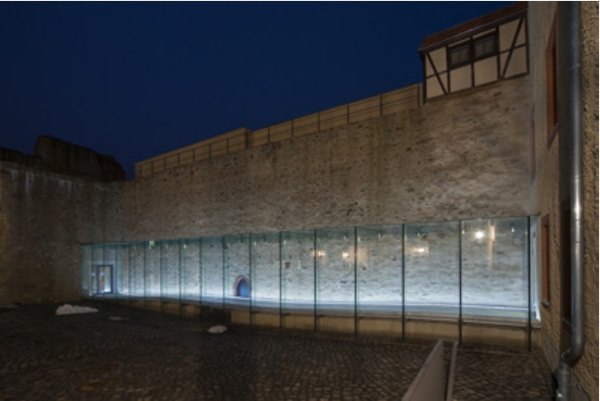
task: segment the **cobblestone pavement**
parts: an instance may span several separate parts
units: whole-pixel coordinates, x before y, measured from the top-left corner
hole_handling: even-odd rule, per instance
[[[526,400],[552,400],[551,381],[551,373],[540,351],[535,351],[528,353],[508,350],[496,347],[475,347],[463,346],[459,348],[456,369],[454,399],[463,401],[480,400],[509,400],[513,401]]]
[[[54,316],[55,306],[23,306],[16,309],[0,309],[0,400],[296,400],[399,400],[408,387],[432,348],[432,343],[404,343],[391,339],[378,339],[329,334],[261,329],[233,326],[224,334],[215,335],[205,332],[210,323],[107,304],[86,304],[100,308],[100,313],[82,315]],[[488,389],[502,389],[501,382],[508,379],[512,382],[514,397],[501,397],[506,399],[546,400],[550,389],[538,369],[539,355],[469,349],[460,350],[458,373],[470,377],[462,381],[457,377],[455,400],[494,399]],[[126,317],[120,321],[110,320],[111,316]],[[513,389],[517,386],[532,385],[535,391],[525,387]]]

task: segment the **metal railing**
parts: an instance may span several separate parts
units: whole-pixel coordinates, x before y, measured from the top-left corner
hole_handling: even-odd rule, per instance
[[[357,122],[418,108],[422,104],[421,93],[421,83],[410,86],[305,116],[273,125],[253,131],[242,129],[236,134],[224,134],[222,139],[216,137],[176,151],[144,161],[135,164],[135,174],[136,178],[149,176],[167,169],[216,157],[240,152],[250,148],[312,134],[325,130]]]

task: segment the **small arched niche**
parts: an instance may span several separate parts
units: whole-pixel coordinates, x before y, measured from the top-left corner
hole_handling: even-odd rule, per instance
[[[251,289],[250,285],[250,281],[248,277],[244,275],[239,275],[236,279],[233,286],[233,290],[234,296],[245,298],[250,298]]]

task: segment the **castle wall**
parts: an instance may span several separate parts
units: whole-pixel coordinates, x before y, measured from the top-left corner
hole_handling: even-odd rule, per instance
[[[8,161],[0,161],[0,304],[13,303],[32,303],[73,301],[81,298],[81,267],[83,243],[122,240],[122,182],[103,183],[65,175]]]
[[[174,168],[126,183],[124,192],[125,240],[194,237],[227,234],[431,221],[439,221],[498,216],[521,216],[529,214],[528,137],[527,77],[522,77],[429,102],[417,109],[355,123],[213,159]]]

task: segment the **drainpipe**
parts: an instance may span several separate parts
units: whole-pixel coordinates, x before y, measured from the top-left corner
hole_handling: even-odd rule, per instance
[[[571,142],[570,151],[570,174],[571,246],[571,340],[569,348],[561,355],[561,361],[556,374],[558,385],[557,400],[573,400],[578,392],[574,387],[572,373],[572,368],[583,353],[584,340],[583,263],[583,206],[582,131],[582,114],[581,47],[581,7],[579,2],[573,2],[565,3],[559,2],[557,14],[566,18],[566,24],[559,24],[561,28],[565,26],[568,46],[565,50],[568,63],[567,79],[569,83],[568,111],[569,115],[568,121],[570,125],[566,131]]]

